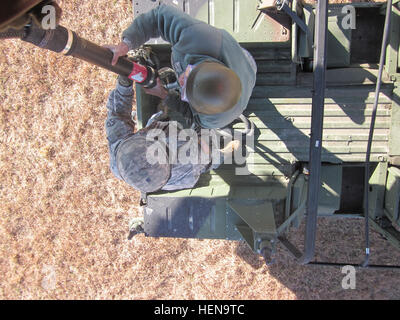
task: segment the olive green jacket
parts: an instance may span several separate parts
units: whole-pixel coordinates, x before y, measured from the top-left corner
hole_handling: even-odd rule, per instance
[[[212,115],[199,114],[191,107],[192,113],[197,123],[205,128],[221,128],[226,126],[236,119],[246,108],[256,81],[256,64],[248,52],[244,50],[232,36],[224,30],[216,28],[194,18],[174,7],[162,4],[149,12],[139,15],[123,33],[123,38],[130,45],[130,49],[136,48],[145,43],[151,38],[161,37],[171,44],[172,55],[171,53],[172,66],[179,76],[189,64],[194,65],[206,60],[217,60],[233,70],[239,76],[242,86],[241,98],[233,108],[225,112]]]

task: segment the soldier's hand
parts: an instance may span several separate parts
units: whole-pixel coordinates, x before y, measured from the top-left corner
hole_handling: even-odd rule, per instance
[[[164,99],[168,96],[168,92],[163,86],[161,82],[160,78],[157,78],[157,85],[154,87],[149,89],[145,88],[142,89],[148,94],[156,96],[162,99]]]
[[[117,45],[106,45],[102,46],[112,51],[113,53],[113,58],[111,64],[114,65],[116,64],[119,58],[119,57],[127,55],[129,49],[127,44],[123,42],[121,42]]]

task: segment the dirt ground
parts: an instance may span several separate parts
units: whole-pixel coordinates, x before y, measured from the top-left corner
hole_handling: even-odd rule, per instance
[[[114,178],[109,169],[108,150],[104,127],[106,98],[115,85],[115,75],[83,62],[42,50],[16,40],[9,40],[0,42],[0,237],[0,299],[400,299],[400,273],[391,271],[358,271],[355,290],[343,290],[341,284],[344,276],[339,268],[320,268],[297,265],[284,249],[279,248],[277,265],[268,267],[242,243],[214,240],[154,239],[139,235],[128,241],[128,223],[132,217],[138,216],[138,193],[126,184]],[[117,43],[121,33],[129,24],[132,18],[131,2],[127,0],[68,1],[58,1],[64,10],[62,24],[97,44]],[[317,251],[319,259],[350,260],[358,264],[362,259],[363,221],[330,221],[322,219],[319,223],[319,230]],[[372,263],[395,263],[400,261],[400,254],[372,232]],[[345,241],[352,243],[356,249],[345,254]]]

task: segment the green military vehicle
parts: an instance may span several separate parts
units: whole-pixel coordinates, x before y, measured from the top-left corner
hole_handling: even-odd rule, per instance
[[[370,164],[366,165],[366,155],[379,71],[379,63],[385,20],[386,3],[365,3],[329,5],[326,17],[320,18],[317,6],[295,1],[290,6],[288,2],[202,0],[196,1],[168,1],[192,16],[228,32],[255,57],[258,68],[256,87],[244,115],[254,124],[254,131],[247,149],[247,163],[223,165],[216,170],[202,176],[195,188],[173,192],[160,192],[143,195],[144,231],[148,236],[245,240],[253,251],[263,255],[267,263],[273,262],[277,242],[283,244],[300,263],[313,263],[316,217],[364,218],[366,206],[364,200],[368,197],[368,224],[400,250],[400,139],[396,137],[400,122],[400,113],[398,96],[399,38],[400,25],[398,3],[394,3],[391,10],[391,22],[377,109],[370,155]],[[313,112],[313,99],[317,101],[316,92],[323,90],[324,102],[321,157],[312,168],[310,146],[317,141],[311,141],[312,122],[318,124],[322,118]],[[157,111],[157,98],[147,95],[137,85],[137,108],[139,125],[144,126],[151,115]],[[317,64],[316,49],[324,43],[318,43],[318,26],[323,30],[322,19],[327,20],[326,45],[322,58],[326,62],[325,83],[316,81],[313,63]],[[170,47],[159,38],[148,43],[158,55],[162,66],[170,66]],[[295,232],[302,220],[306,223],[304,252],[299,251],[287,238],[288,233]],[[134,1],[134,16],[147,11],[158,4],[150,1]],[[242,120],[233,125],[234,130],[243,131],[246,127]],[[320,164],[320,182],[311,176]],[[238,169],[247,164],[247,175],[238,174]],[[369,185],[364,184],[368,169]],[[309,203],[315,201],[313,213]],[[320,195],[315,199],[316,187]]]
[[[247,153],[236,158],[232,164],[224,164],[214,171],[204,174],[194,188],[173,192],[159,192],[142,195],[141,203],[144,215],[143,229],[147,236],[239,240],[245,241],[253,251],[262,255],[268,264],[273,262],[278,242],[287,248],[300,264],[348,265],[346,262],[314,262],[317,217],[342,218],[360,218],[365,220],[365,261],[354,266],[399,269],[399,266],[369,265],[369,232],[372,228],[400,250],[400,139],[396,138],[400,125],[399,73],[400,19],[399,0],[380,3],[328,4],[327,0],[319,0],[316,6],[299,1],[277,0],[165,0],[192,16],[229,32],[255,58],[258,69],[256,85],[244,116],[233,124],[231,133],[239,133]],[[112,52],[81,38],[75,33],[59,25],[55,30],[43,30],[32,22],[41,18],[41,8],[51,0],[4,0],[0,17],[0,38],[18,37],[43,48],[80,58],[125,76],[132,72],[133,62],[121,57],[116,66],[111,66]],[[158,98],[146,95],[141,86],[137,85],[137,111],[139,127],[144,127],[151,115],[157,112]],[[147,44],[158,57],[158,68],[170,66],[170,48],[160,39],[154,39]],[[305,223],[304,248],[300,251],[290,238],[300,224]],[[159,1],[135,0],[133,4],[135,16],[158,5]],[[170,119],[180,121],[179,114],[169,112]],[[228,132],[218,131],[222,136]]]

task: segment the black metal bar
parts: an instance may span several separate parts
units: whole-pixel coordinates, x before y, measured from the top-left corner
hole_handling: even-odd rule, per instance
[[[278,9],[281,10],[282,10],[291,17],[291,19],[300,27],[301,31],[302,29],[308,36],[312,34],[311,33],[308,27],[302,19],[285,3],[283,3],[283,5]]]
[[[319,196],[321,185],[321,161],[322,139],[324,108],[326,58],[327,36],[328,0],[319,0],[317,6],[317,12],[315,28],[314,45],[314,63],[313,82],[312,105],[311,140],[310,141],[309,166],[310,176],[309,174],[307,201],[306,214],[306,222],[305,245],[303,256],[299,259],[299,263],[306,264],[311,261],[314,256],[315,250],[315,244],[317,224],[317,216]]]
[[[80,37],[76,33],[71,31],[60,25],[58,25],[55,29],[45,30],[33,23],[32,22],[29,26],[25,27],[25,32],[21,40],[31,43],[41,48],[50,50],[58,53],[62,53],[68,56],[72,56],[88,62],[106,69],[115,73],[126,77],[130,76],[133,72],[139,73],[136,68],[145,70],[147,74],[142,82],[138,82],[146,88],[150,88],[156,85],[156,79],[158,75],[156,70],[149,66],[143,66],[125,57],[120,57],[115,65],[111,64],[113,56],[112,51]],[[134,77],[133,80],[138,81]]]
[[[369,246],[369,192],[370,160],[370,156],[373,136],[378,104],[382,76],[386,53],[386,49],[388,40],[388,36],[390,27],[392,0],[388,0],[387,3],[384,30],[380,56],[379,69],[376,86],[374,102],[372,114],[371,119],[369,135],[366,156],[365,174],[364,183],[365,183],[364,190],[364,204],[365,226],[365,239],[366,243],[365,258],[363,264],[364,267],[368,266],[369,262],[370,249]]]
[[[132,71],[133,67],[133,63],[128,59],[124,57],[119,58],[115,65],[111,65],[113,54],[109,49],[102,47],[92,42],[87,40],[80,37],[74,32],[74,40],[71,47],[70,51],[65,55],[70,55],[113,72],[124,76],[128,76]]]
[[[309,262],[308,265],[321,266],[333,267],[337,267],[352,266],[358,269],[379,269],[400,271],[400,265],[371,265],[365,266],[358,264],[344,263],[340,263],[320,262]]]
[[[285,236],[279,236],[278,239],[295,259],[299,259],[302,257],[302,253],[298,250],[296,246],[291,243]]]
[[[113,54],[109,49],[99,46],[87,40],[80,37],[74,32],[70,31],[61,25],[57,26],[56,29],[45,30],[32,23],[30,26],[26,27],[26,35],[20,39],[31,43],[42,48],[50,50],[59,53],[63,52],[64,54],[73,56],[99,66],[108,70],[127,77],[132,71],[133,67],[133,62],[124,57],[120,57],[115,66],[111,65]]]

